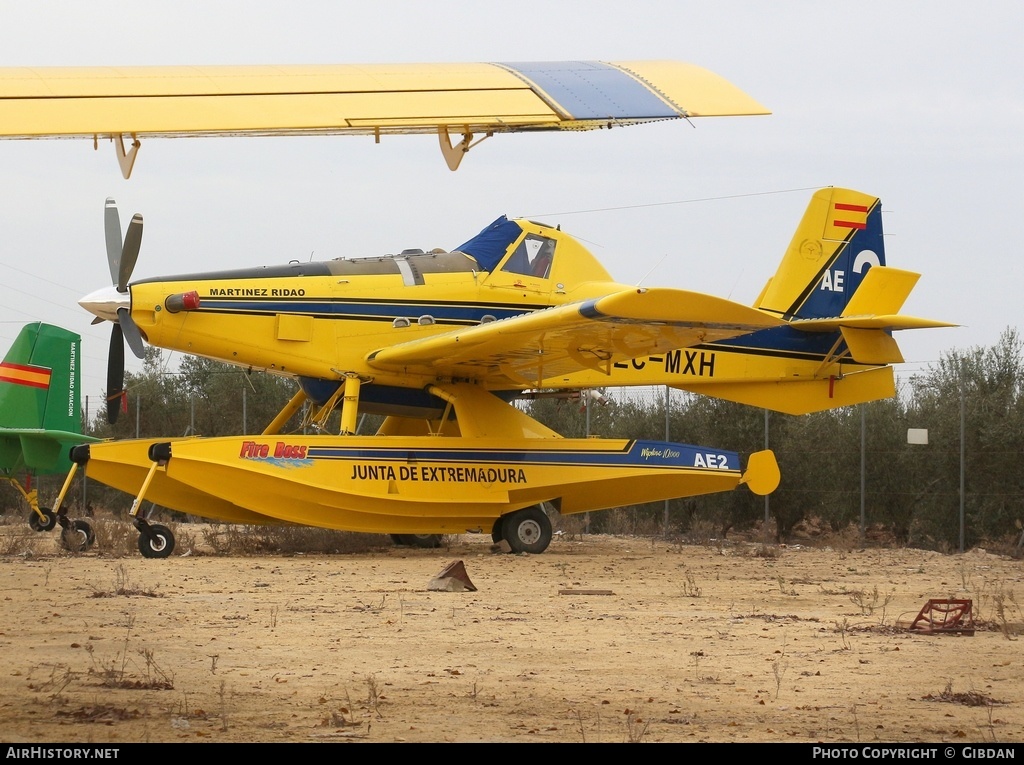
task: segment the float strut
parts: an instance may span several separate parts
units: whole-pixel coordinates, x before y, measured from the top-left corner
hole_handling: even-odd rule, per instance
[[[145,495],[148,490],[158,468],[166,465],[169,460],[171,455],[170,442],[154,443],[149,450],[149,457],[153,462],[138,495],[135,499],[129,512],[131,518],[136,519],[143,500]]]
[[[306,400],[307,396],[300,388],[297,392],[281,411],[265,429],[261,434],[265,436],[279,434],[281,430],[288,421],[301,407]]]
[[[359,396],[361,381],[356,374],[347,374],[344,383],[344,393],[341,416],[340,433],[344,435],[350,435],[356,433]]]
[[[60,513],[60,509],[67,493],[69,490],[73,479],[77,472],[79,465],[77,462],[73,462],[69,472],[59,493],[55,501],[52,509],[54,513]],[[38,508],[33,508],[38,512]]]

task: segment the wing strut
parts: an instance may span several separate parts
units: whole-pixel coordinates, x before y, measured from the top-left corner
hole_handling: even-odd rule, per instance
[[[822,372],[830,366],[840,361],[844,358],[850,355],[848,349],[840,353],[836,353],[843,342],[844,338],[840,335],[833,344],[814,373],[812,378],[818,379]]]
[[[438,127],[438,134],[441,151],[449,168],[453,172],[457,170],[465,154],[474,146],[492,136],[493,132],[489,131],[483,136],[474,142],[472,133],[466,126],[463,130],[462,140],[453,147],[447,126],[443,125]]]

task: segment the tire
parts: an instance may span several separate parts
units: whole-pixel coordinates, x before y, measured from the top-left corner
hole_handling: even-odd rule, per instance
[[[151,524],[147,532],[140,533],[138,544],[140,552],[144,557],[154,559],[166,558],[173,552],[175,541],[173,534],[168,527],[159,524]]]
[[[502,528],[502,536],[508,543],[513,553],[518,554],[522,553],[539,554],[546,550],[552,538],[552,526],[545,512],[539,506],[533,506],[513,513],[504,517]]]
[[[39,516],[35,511],[31,512],[28,518],[28,523],[33,530],[39,532],[51,531],[57,525],[57,516],[53,511],[47,508],[40,508],[40,512],[44,515],[45,520],[41,520]]]
[[[88,547],[91,548],[95,544],[96,538],[95,532],[90,523],[83,519],[77,519],[77,524],[86,526],[87,539]]]
[[[494,544],[500,543],[504,537],[503,536],[503,524],[506,517],[500,517],[495,520],[492,528],[491,537]]]
[[[61,546],[70,552],[77,553],[88,551],[95,541],[95,534],[91,526],[87,521],[81,519],[71,520],[66,528],[61,529],[60,540]]]

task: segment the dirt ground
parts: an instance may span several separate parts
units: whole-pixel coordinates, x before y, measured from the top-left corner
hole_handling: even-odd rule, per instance
[[[165,560],[62,553],[56,547],[0,556],[0,738],[5,742],[477,742],[1024,742],[1024,678],[1020,675],[1024,563],[977,550],[960,556],[908,549],[850,551],[733,543],[686,546],[651,539],[611,537],[557,538],[540,557],[493,554],[488,537],[467,535],[436,551],[388,547],[353,555],[270,557],[173,556]],[[905,628],[929,598],[972,597],[981,628],[972,636],[909,634]],[[463,560],[477,592],[428,592],[427,582],[452,560]]]

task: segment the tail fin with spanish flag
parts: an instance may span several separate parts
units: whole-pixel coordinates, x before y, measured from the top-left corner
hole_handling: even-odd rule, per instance
[[[753,307],[787,321],[786,325],[700,346],[713,360],[714,374],[688,380],[674,387],[792,414],[800,414],[890,397],[895,393],[892,364],[905,361],[892,332],[905,329],[955,326],[950,324],[898,314],[920,275],[886,266],[880,199],[860,192],[838,188],[824,188],[815,193],[776,271],[755,302]]]
[[[63,472],[68,469],[64,445],[90,439],[81,437],[82,427],[80,412],[80,338],[77,334],[55,326],[37,322],[24,326],[0,365],[0,470],[8,473],[24,468],[37,473]]]

